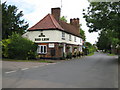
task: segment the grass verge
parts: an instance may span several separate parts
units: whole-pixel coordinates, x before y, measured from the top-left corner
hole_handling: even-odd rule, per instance
[[[4,59],[3,57],[2,61],[11,61],[15,62],[13,61],[18,62],[34,62],[47,63],[55,63],[57,61],[51,60],[22,60],[10,59]]]
[[[94,52],[89,54],[86,56],[90,56],[94,55]]]
[[[115,56],[115,54],[106,54],[109,56]]]

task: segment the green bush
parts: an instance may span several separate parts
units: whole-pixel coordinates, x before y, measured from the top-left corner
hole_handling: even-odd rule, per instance
[[[77,52],[74,52],[72,56],[75,58],[76,56],[77,58]]]
[[[59,45],[59,48],[63,48],[63,45]]]
[[[68,53],[67,54],[66,58],[70,58],[71,60],[72,56],[72,53],[70,52]]]
[[[77,49],[79,47],[75,46],[74,49]]]
[[[66,53],[63,53],[63,56],[59,59],[64,60],[66,59]]]
[[[70,49],[70,46],[67,46],[67,49]]]
[[[2,45],[2,57],[5,57],[3,58],[8,57],[8,46],[11,42],[11,40],[9,39],[4,39],[4,41],[3,39],[1,43]]]
[[[3,49],[3,54],[7,53],[7,57],[11,59],[34,59],[36,56],[37,45],[35,44],[33,44],[35,43],[27,39],[20,36],[19,34],[13,33],[12,36],[9,37],[10,43],[8,44],[6,44],[6,48],[4,44],[6,43],[3,42],[4,49],[3,47],[4,51]]]

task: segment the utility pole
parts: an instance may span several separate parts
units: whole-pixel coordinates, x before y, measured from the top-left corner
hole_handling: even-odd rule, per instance
[[[61,10],[62,8],[62,0],[61,1]]]
[[[62,13],[62,0],[61,1],[61,15]]]

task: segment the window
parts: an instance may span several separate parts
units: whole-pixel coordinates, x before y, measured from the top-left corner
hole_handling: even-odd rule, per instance
[[[80,43],[82,43],[82,40],[80,38]]]
[[[69,33],[69,41],[71,41],[71,35]]]
[[[74,37],[74,41],[76,42],[76,37]]]
[[[37,52],[41,54],[46,54],[47,52],[47,46],[45,45],[39,45],[38,48]]]
[[[62,32],[62,39],[65,40],[65,32]]]

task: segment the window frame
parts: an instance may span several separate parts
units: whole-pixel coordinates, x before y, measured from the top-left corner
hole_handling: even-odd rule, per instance
[[[69,34],[69,41],[72,41],[72,36],[73,35]]]
[[[76,42],[76,36],[74,36],[74,42]]]
[[[47,45],[38,45],[37,53],[42,54],[46,54],[47,52]],[[42,50],[41,48],[42,46]],[[45,50],[45,48],[46,48],[46,49]],[[42,51],[42,52],[41,53],[41,51]]]
[[[62,32],[62,39],[65,40],[65,32]]]
[[[80,43],[82,43],[81,37],[80,39]]]

